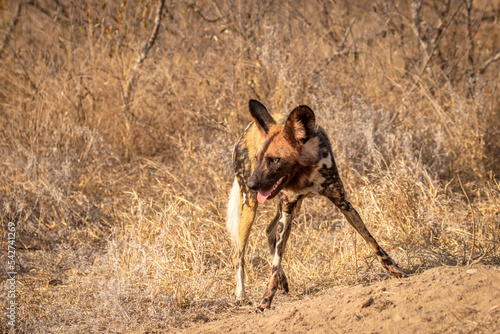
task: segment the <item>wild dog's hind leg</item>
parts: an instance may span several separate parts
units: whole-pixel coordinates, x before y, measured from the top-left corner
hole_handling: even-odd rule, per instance
[[[340,210],[344,215],[348,221],[371,247],[377,256],[383,267],[391,273],[394,277],[399,278],[407,277],[407,274],[399,268],[395,262],[380,246],[368,230],[358,213],[350,203],[345,199],[343,186],[337,174],[333,179],[337,179],[325,188],[324,195],[328,197]]]
[[[234,265],[236,269],[236,300],[244,300],[246,296],[244,284],[245,274],[245,258],[244,260],[246,247],[251,228],[253,224],[258,204],[256,200],[256,193],[252,192],[244,193],[240,194],[241,211],[240,209],[238,232],[238,240],[235,254],[233,260]]]
[[[281,196],[277,214],[275,218],[268,227],[268,240],[272,251],[274,248],[274,255],[272,265],[272,271],[262,300],[258,308],[262,311],[266,308],[269,308],[278,288],[280,279],[284,279],[284,282],[286,282],[286,278],[281,267],[282,258],[289,235],[290,235],[291,227],[295,213],[297,204],[297,200],[291,202],[284,200],[284,196]],[[275,239],[270,238],[273,234],[275,235]],[[271,233],[274,228],[276,233]],[[286,289],[288,289],[288,284],[286,283]]]

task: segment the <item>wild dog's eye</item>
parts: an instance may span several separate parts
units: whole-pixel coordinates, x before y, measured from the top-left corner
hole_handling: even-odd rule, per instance
[[[271,165],[276,164],[280,162],[280,158],[278,157],[269,157],[268,159],[268,163]]]

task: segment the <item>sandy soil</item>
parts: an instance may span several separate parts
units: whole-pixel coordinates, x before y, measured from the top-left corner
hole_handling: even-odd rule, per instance
[[[492,266],[475,266],[473,267],[438,267],[402,280],[393,279],[366,285],[336,288],[311,298],[288,304],[284,301],[275,303],[272,309],[259,314],[249,308],[248,314],[234,316],[187,329],[187,333],[347,333],[500,333],[500,267]]]

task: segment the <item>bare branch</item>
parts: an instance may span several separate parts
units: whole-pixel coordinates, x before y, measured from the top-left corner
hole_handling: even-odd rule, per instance
[[[349,26],[347,28],[337,49],[330,58],[326,61],[326,65],[325,66],[329,65],[331,61],[333,61],[335,57],[342,55],[346,55],[349,51],[350,50],[345,50],[345,44],[348,36],[351,32],[353,26],[356,22],[356,19],[352,19]]]
[[[468,82],[469,94],[474,97],[475,93],[475,79],[474,62],[475,64],[474,57],[475,45],[474,40],[472,14],[473,4],[473,0],[464,0],[467,14],[466,18],[467,26],[467,33],[469,45],[468,46],[468,70],[467,70],[469,78]],[[469,263],[472,259],[473,252],[471,253],[471,257]]]
[[[500,58],[500,49],[499,49],[492,53],[492,54],[489,58],[482,63],[481,67],[477,68],[480,73],[484,73],[488,66],[492,63],[499,60]]]
[[[222,16],[214,19],[209,19],[205,17],[194,3],[187,6],[188,9],[192,9],[194,13],[198,14],[202,19],[210,23],[214,23],[222,19],[223,18]]]
[[[446,15],[448,15],[450,11],[452,3],[451,4],[452,0],[449,0],[445,1],[442,7],[443,9],[439,11],[441,21],[439,25],[436,29],[436,32],[433,39],[432,44],[434,45],[438,39],[440,39],[444,31],[443,29],[447,21],[446,19]]]
[[[450,25],[453,21],[459,10],[462,7],[463,3],[463,1],[456,9],[447,21],[446,20],[446,25],[442,24],[444,27],[442,31],[437,38],[433,43],[431,52],[429,53],[427,58],[425,62],[420,71],[419,78],[422,76],[430,62],[442,38],[445,34],[446,31]]]
[[[22,63],[17,54],[14,50],[13,52],[14,56],[14,58],[22,69],[24,73],[26,78],[29,82],[32,89],[36,91],[38,90],[37,86],[33,80],[31,78],[25,65]]]
[[[56,5],[57,5],[59,9],[60,7],[60,13],[62,13],[67,19],[69,16],[69,14],[68,16],[67,11],[65,7],[65,6],[62,5],[59,1],[60,0],[55,0]]]
[[[133,68],[126,86],[125,90],[123,94],[124,106],[124,112],[127,116],[129,109],[130,96],[137,76],[137,70],[141,67],[143,63],[146,58],[149,51],[154,44],[156,40],[161,19],[161,15],[164,5],[165,0],[160,0],[157,10],[155,18],[155,24],[152,32],[150,37],[142,49]]]
[[[9,41],[11,35],[14,29],[17,24],[20,14],[21,10],[21,3],[18,3],[15,13],[8,28],[7,32],[5,36],[1,46],[0,47],[0,59],[2,54],[5,47]]]
[[[26,3],[26,4],[31,6],[47,16],[48,17],[52,19],[53,19],[53,17],[50,12],[46,9],[42,7],[38,4],[36,0],[31,0]]]
[[[467,20],[467,30],[469,42],[468,59],[470,65],[473,66],[474,64],[474,53],[475,49],[474,38],[472,30],[472,24],[473,26],[472,18],[472,14],[473,0],[466,0]]]
[[[421,47],[422,51],[426,53],[428,46],[427,42],[424,41],[424,37],[422,31],[421,25],[420,10],[422,4],[422,0],[412,0],[411,7],[411,11],[412,27],[416,36],[417,37]]]

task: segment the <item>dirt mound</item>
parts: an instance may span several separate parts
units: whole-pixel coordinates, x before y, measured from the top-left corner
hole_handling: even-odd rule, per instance
[[[188,333],[285,333],[392,333],[396,332],[409,333],[500,333],[500,268],[493,266],[475,266],[473,267],[443,267],[435,268],[403,280],[389,280],[366,285],[336,288],[321,295],[287,305],[276,303],[275,308],[261,313],[252,311],[247,314],[207,323],[201,326],[189,329]]]

